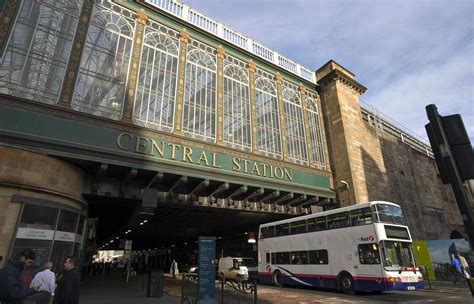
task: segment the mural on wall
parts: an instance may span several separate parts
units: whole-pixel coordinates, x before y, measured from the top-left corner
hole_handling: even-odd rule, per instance
[[[417,241],[413,241],[413,251],[415,256],[416,264],[419,266],[425,266],[428,278],[431,280],[443,280],[443,276],[448,275],[452,272],[455,271],[451,265],[450,254],[459,254],[463,256],[471,267],[470,268],[472,269],[474,265],[474,252],[470,248],[469,243],[463,239],[450,239],[446,240],[437,240]]]

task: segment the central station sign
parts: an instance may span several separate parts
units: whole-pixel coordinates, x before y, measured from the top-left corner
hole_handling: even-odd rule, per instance
[[[156,139],[138,136],[128,133],[121,133],[117,136],[116,143],[117,147],[121,150],[146,155],[163,159],[167,159],[182,162],[221,169],[228,169],[229,162],[224,158],[228,158],[221,154],[174,143],[167,142]],[[293,173],[292,169],[282,167],[257,161],[236,157],[232,157],[231,166],[232,171],[256,176],[260,176],[280,180],[293,181]]]

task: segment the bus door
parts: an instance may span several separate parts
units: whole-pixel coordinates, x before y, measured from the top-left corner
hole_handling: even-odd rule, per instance
[[[378,278],[382,278],[383,274],[381,260],[380,255],[379,244],[375,243],[366,243],[357,245],[358,257],[358,261],[357,265],[356,274],[360,279],[360,283],[363,284],[364,281],[372,281]]]
[[[271,252],[270,250],[265,250],[264,253],[263,259],[262,272],[270,272],[271,274],[272,269]]]

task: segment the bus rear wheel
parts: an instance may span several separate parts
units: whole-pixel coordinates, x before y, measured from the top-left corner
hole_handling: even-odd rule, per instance
[[[282,275],[280,271],[276,270],[273,274],[272,279],[274,285],[278,287],[282,287],[283,286],[282,279]]]
[[[355,292],[355,289],[353,277],[348,273],[342,273],[339,277],[339,286],[342,291],[346,294],[351,294],[352,296]]]

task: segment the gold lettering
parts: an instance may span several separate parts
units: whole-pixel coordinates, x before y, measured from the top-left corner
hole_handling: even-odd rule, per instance
[[[116,143],[119,148],[119,149],[123,150],[127,150],[127,148],[123,146],[122,139],[125,136],[129,137],[131,142],[132,140],[133,142],[133,138],[131,134],[127,133],[121,133],[117,138],[117,139]]]
[[[240,159],[236,157],[234,157],[233,160],[233,165],[234,165],[232,169],[235,171],[236,171],[240,172],[241,168],[240,161]]]
[[[201,164],[201,161],[204,160],[205,164],[205,166],[209,166],[209,164],[207,156],[205,152],[206,151],[202,151],[202,152],[199,158],[196,162],[197,164]]]
[[[214,151],[212,154],[212,166],[218,168],[222,168],[222,166],[218,165],[217,162],[217,155]]]
[[[266,178],[267,174],[267,168],[270,166],[267,164],[262,164],[263,166],[263,176],[265,176]]]
[[[274,174],[277,179],[283,179],[284,175],[283,170],[282,168],[277,166],[277,167],[274,168]],[[278,174],[277,170],[279,170],[280,174]]]
[[[248,165],[250,162],[250,161],[246,159],[242,160],[244,161],[244,172],[247,173],[248,173]]]
[[[183,149],[182,161],[186,162],[188,159],[190,163],[193,163],[193,161],[191,157],[191,156],[193,152],[191,148],[184,146]]]
[[[290,181],[293,181],[292,173],[292,169],[288,169],[284,168],[284,170],[285,174]]]
[[[144,154],[148,153],[147,152],[147,142],[148,142],[147,138],[139,137],[137,137],[136,142],[135,148],[134,152]],[[144,149],[142,152],[141,148],[145,148]]]
[[[251,174],[254,174],[254,172],[257,172],[257,175],[260,176],[261,176],[261,175],[257,161],[256,163],[255,161],[252,169]]]
[[[151,139],[150,140],[152,144],[151,149],[150,155],[154,155],[154,149],[156,149],[159,155],[163,158],[164,158],[164,147],[165,143],[163,142],[161,142],[161,147],[159,146],[158,145],[155,140]]]
[[[270,166],[270,177],[273,178],[274,178],[273,171],[273,166],[272,165],[268,165]]]
[[[170,143],[167,145],[170,146],[172,149],[171,157],[170,158],[174,160],[176,159],[176,148],[179,148],[177,149],[182,148],[179,145]]]

